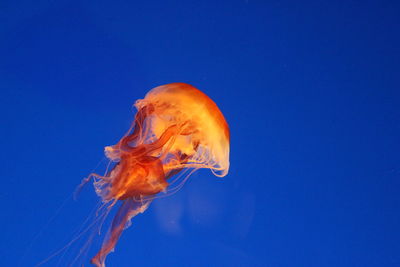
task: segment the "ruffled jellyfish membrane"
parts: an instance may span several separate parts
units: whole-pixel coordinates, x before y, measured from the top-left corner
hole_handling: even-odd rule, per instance
[[[114,248],[123,230],[129,226],[131,218],[145,211],[154,198],[176,192],[194,171],[201,168],[210,169],[215,176],[223,177],[228,173],[229,165],[230,134],[228,125],[223,115],[215,103],[205,94],[191,85],[183,83],[173,83],[157,87],[148,92],[144,99],[136,101],[135,106],[138,111],[130,128],[117,144],[105,147],[105,154],[111,161],[115,163],[114,167],[103,176],[93,173],[87,178],[94,178],[94,187],[107,209],[111,209],[117,201],[123,201],[113,220],[101,248],[91,261],[95,265],[99,267],[105,266],[105,258]]]

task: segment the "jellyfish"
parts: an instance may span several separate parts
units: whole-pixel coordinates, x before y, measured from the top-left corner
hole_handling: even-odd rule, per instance
[[[213,174],[219,177],[227,175],[229,167],[230,134],[228,125],[223,115],[215,103],[205,94],[193,86],[183,83],[172,83],[156,87],[149,91],[144,98],[136,101],[135,106],[138,110],[129,129],[117,144],[105,147],[105,155],[115,166],[103,176],[92,172],[87,179],[93,178],[94,187],[97,194],[109,210],[118,202],[122,202],[111,224],[101,247],[95,256],[91,259],[91,263],[99,267],[104,267],[107,255],[114,250],[116,244],[124,229],[128,228],[132,218],[148,208],[152,200],[161,195],[168,195],[176,192],[194,171],[203,168],[210,169]]]

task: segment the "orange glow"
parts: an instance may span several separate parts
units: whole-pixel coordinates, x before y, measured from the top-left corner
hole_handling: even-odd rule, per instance
[[[105,147],[105,154],[112,162],[116,162],[114,168],[103,176],[96,174],[91,174],[88,178],[94,177],[94,185],[97,193],[105,204],[109,204],[108,210],[119,200],[123,202],[113,220],[110,228],[101,248],[91,261],[95,265],[99,267],[105,266],[105,258],[114,248],[122,232],[130,223],[130,219],[140,213],[144,212],[154,198],[174,193],[180,188],[193,171],[202,168],[208,168],[217,176],[224,177],[229,171],[229,152],[230,136],[228,124],[216,104],[206,95],[191,85],[183,83],[173,83],[154,88],[142,99],[136,101],[135,106],[138,111],[130,128],[117,144]]]

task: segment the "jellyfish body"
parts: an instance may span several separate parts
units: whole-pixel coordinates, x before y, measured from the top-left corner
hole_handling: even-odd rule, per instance
[[[210,169],[217,176],[224,177],[229,171],[229,152],[230,136],[228,124],[216,104],[205,94],[191,85],[183,83],[173,83],[157,87],[148,92],[144,99],[138,100],[135,104],[138,111],[130,128],[117,144],[105,148],[105,153],[108,158],[115,163],[114,168],[103,176],[92,174],[88,177],[94,177],[94,185],[96,192],[110,208],[118,201],[123,202],[113,220],[101,248],[91,261],[96,267],[105,266],[105,258],[114,248],[123,230],[129,226],[131,218],[145,211],[151,202],[160,192],[169,193],[178,190],[193,171],[202,168]]]

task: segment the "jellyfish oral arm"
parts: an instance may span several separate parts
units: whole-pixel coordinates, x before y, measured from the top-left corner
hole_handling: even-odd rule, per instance
[[[96,255],[92,258],[91,263],[99,267],[105,267],[105,259],[108,254],[113,251],[116,244],[124,229],[128,228],[131,223],[131,219],[140,213],[142,213],[147,209],[151,202],[151,200],[135,200],[131,198],[125,200],[120,207],[116,215],[113,219],[111,226],[106,236],[102,246]]]

